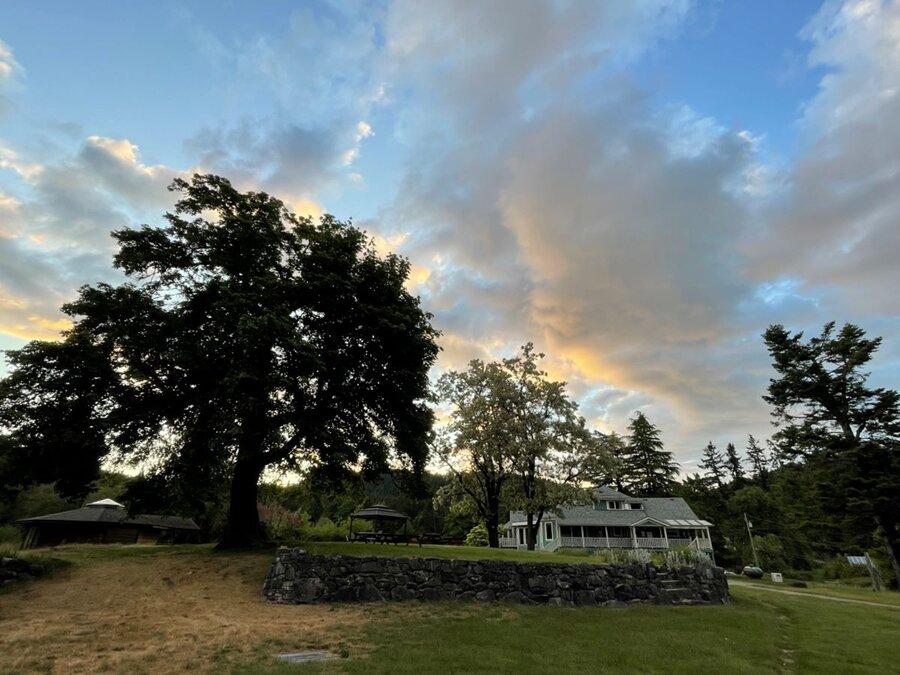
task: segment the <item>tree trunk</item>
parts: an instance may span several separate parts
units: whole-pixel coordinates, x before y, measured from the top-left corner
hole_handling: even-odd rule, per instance
[[[239,455],[234,470],[232,481],[227,523],[217,548],[224,549],[249,548],[265,543],[266,537],[260,522],[257,502],[258,484],[261,471],[257,463]]]
[[[487,531],[489,548],[499,548],[499,501],[489,497],[484,516],[484,523]]]
[[[488,517],[484,519],[488,537],[488,546],[491,548],[499,548],[499,517]]]
[[[897,560],[900,558],[900,543],[898,540],[895,522],[888,522],[876,514],[875,519],[877,525],[882,531],[894,576],[894,579],[891,585],[895,588],[900,588],[900,561]]]
[[[266,383],[271,361],[271,350],[267,344],[254,351],[250,360],[253,365],[248,370],[249,374],[243,379],[241,389],[244,396],[238,451],[232,482],[228,518],[219,548],[246,548],[260,545],[268,538],[260,524],[257,501],[259,479],[266,462],[263,458],[267,426],[268,392]]]
[[[536,528],[534,525],[534,514],[529,511],[526,515],[526,536],[527,550],[531,551],[535,550],[536,544]]]

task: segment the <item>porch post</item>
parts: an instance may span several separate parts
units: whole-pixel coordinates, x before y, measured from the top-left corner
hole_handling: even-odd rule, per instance
[[[631,536],[633,548],[636,549],[638,548],[637,543],[636,530],[634,526],[630,526]]]
[[[582,547],[583,548],[587,547],[585,545],[584,526],[582,525],[581,524],[580,528]]]
[[[711,538],[708,527],[704,528],[706,534],[706,538],[709,543],[710,550],[712,549],[711,544]]]
[[[666,545],[665,548],[668,549],[669,547],[669,543],[667,533],[667,529],[664,525],[662,528]]]
[[[604,529],[604,534],[606,546],[607,549],[610,549],[608,531],[608,527],[603,525]]]

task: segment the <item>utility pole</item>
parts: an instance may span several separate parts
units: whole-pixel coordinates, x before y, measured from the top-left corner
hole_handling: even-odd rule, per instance
[[[753,537],[752,532],[752,526],[745,511],[743,514],[749,538],[754,559],[755,566],[760,567]]]

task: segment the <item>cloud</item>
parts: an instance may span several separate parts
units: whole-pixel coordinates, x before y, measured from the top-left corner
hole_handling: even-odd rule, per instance
[[[0,167],[13,172],[25,184],[21,194],[0,193],[0,333],[23,339],[52,339],[67,325],[58,308],[83,284],[120,278],[110,265],[115,246],[109,234],[112,230],[154,220],[172,204],[173,197],[165,188],[180,171],[164,166],[150,166],[141,162],[138,146],[128,140],[94,136],[87,138],[76,152],[53,162],[41,163],[0,145]]]
[[[841,4],[828,3],[808,24],[801,35],[811,44],[808,65],[827,69],[816,96],[806,107],[801,123],[807,145],[791,174],[789,189],[768,215],[768,227],[747,245],[755,259],[755,272],[760,279],[787,276],[801,279],[807,292],[825,288],[836,297],[834,307],[845,315],[898,314],[900,305],[895,289],[900,285],[900,162],[900,50],[897,38],[900,33],[900,2],[854,1]]]
[[[0,115],[4,114],[11,107],[11,102],[4,90],[9,88],[24,72],[23,68],[15,59],[12,48],[2,40],[0,40]]]
[[[749,198],[752,185],[760,188],[758,138],[745,130],[732,130],[683,106],[660,109],[626,80],[623,67],[673,34],[691,10],[687,2],[629,4],[535,3],[532,13],[515,12],[502,4],[462,3],[451,10],[422,3],[400,3],[391,8],[386,29],[390,91],[405,91],[397,135],[409,147],[409,159],[397,199],[379,221],[386,230],[408,232],[401,249],[430,274],[418,288],[444,334],[443,367],[459,367],[471,356],[506,356],[528,339],[548,353],[547,369],[568,381],[595,424],[622,430],[628,415],[641,406],[667,429],[667,438],[677,450],[691,451],[711,431],[746,427],[748,418],[765,429],[758,354],[741,342],[749,329],[741,308],[761,304],[740,272],[743,260],[737,246],[750,222]]]

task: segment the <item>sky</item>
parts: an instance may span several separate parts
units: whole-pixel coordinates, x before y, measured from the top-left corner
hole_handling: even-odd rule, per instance
[[[854,322],[886,340],[871,368],[875,384],[897,388],[900,357],[900,3],[887,1],[667,0],[566,1],[188,2],[123,3],[7,0],[0,5],[0,349],[15,349],[31,339],[56,339],[67,324],[59,308],[82,284],[121,279],[111,266],[113,229],[160,221],[172,198],[166,187],[173,177],[204,171],[226,176],[243,189],[265,189],[302,214],[332,213],[367,230],[381,251],[395,250],[411,259],[410,290],[419,295],[442,333],[438,372],[481,358],[506,357],[533,340],[553,377],[565,379],[593,428],[623,432],[637,409],[661,427],[666,445],[689,474],[706,442],[744,444],[749,433],[765,439],[773,431],[762,395],[773,373],[760,334],[773,322],[812,334],[827,321]]]

